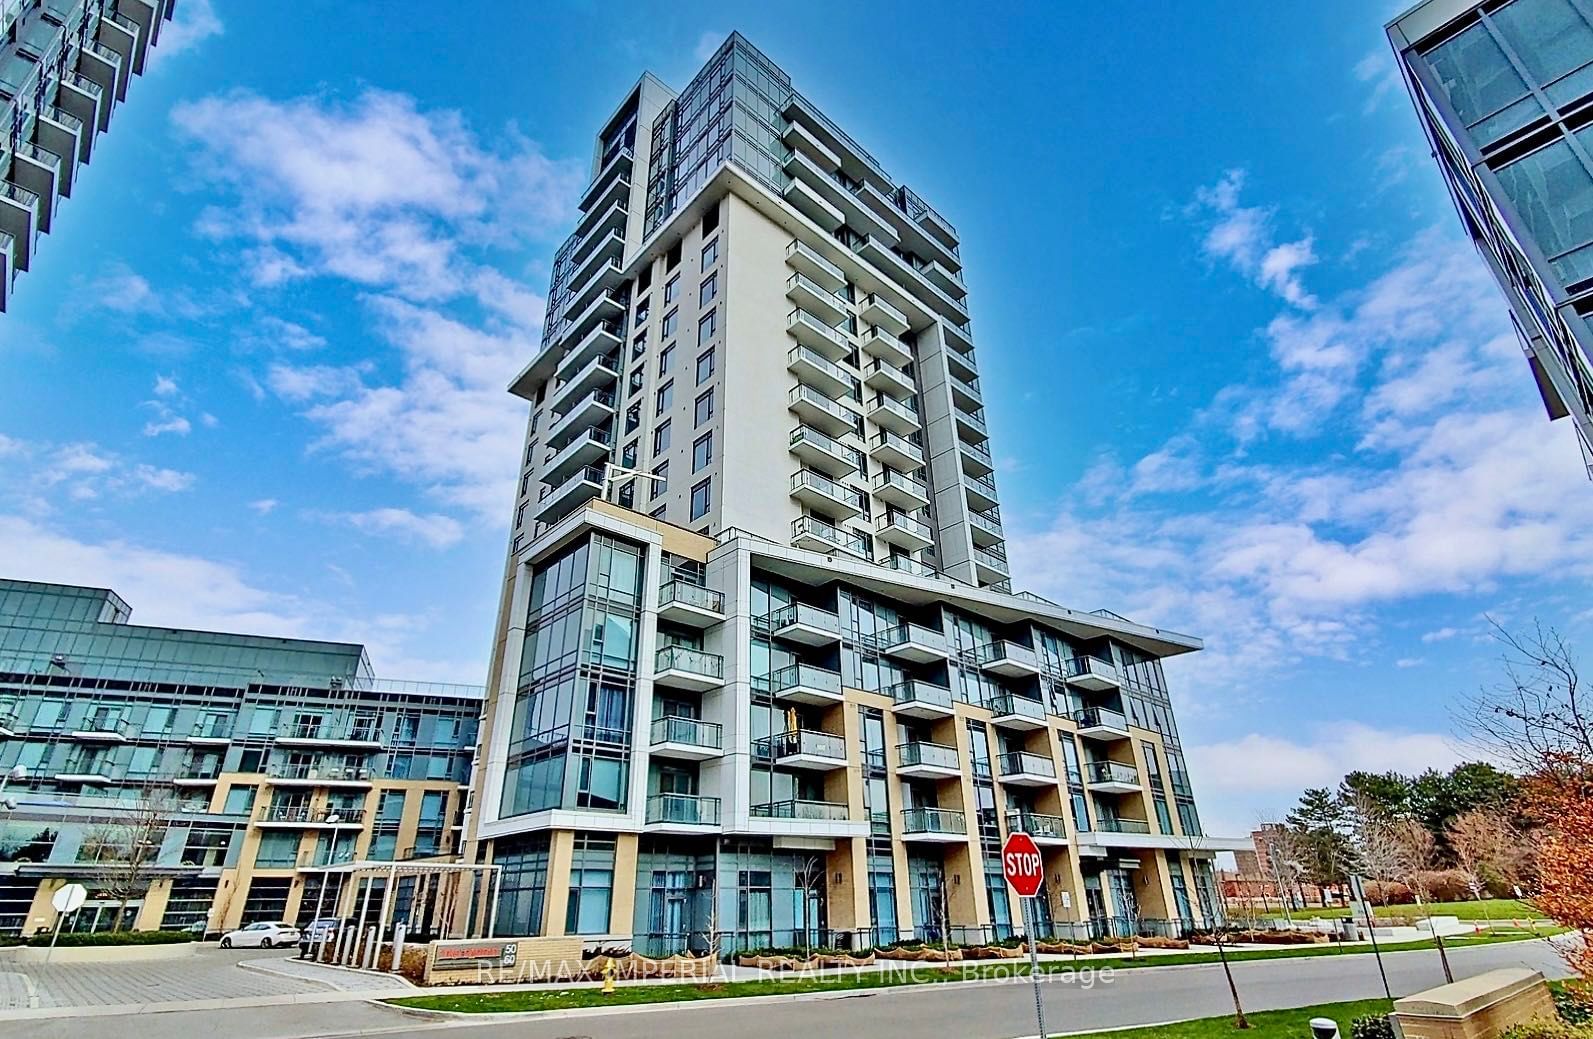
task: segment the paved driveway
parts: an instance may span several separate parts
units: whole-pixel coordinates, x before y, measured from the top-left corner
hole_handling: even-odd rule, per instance
[[[329,988],[306,976],[287,976],[242,968],[239,961],[287,961],[292,954],[258,950],[225,950],[206,946],[194,955],[180,959],[122,963],[23,964],[0,961],[0,1010],[140,1004],[223,998],[240,998],[322,992]]]

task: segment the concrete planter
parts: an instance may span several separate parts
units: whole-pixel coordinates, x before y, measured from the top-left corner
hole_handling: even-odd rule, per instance
[[[0,963],[43,963],[48,955],[50,964],[160,961],[182,959],[196,955],[201,945],[196,942],[167,944],[112,946],[80,946],[58,947],[53,952],[45,947],[18,946],[0,949]]]

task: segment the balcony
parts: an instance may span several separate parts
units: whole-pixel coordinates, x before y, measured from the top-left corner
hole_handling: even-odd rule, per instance
[[[1113,664],[1093,656],[1083,655],[1072,659],[1069,663],[1066,679],[1069,684],[1091,691],[1104,691],[1119,688],[1120,683],[1118,671]]]
[[[131,732],[131,723],[126,716],[118,714],[91,713],[78,727],[68,733],[69,738],[79,742],[102,743],[125,743]]]
[[[722,756],[722,727],[718,724],[687,717],[665,716],[653,720],[650,731],[650,752],[653,756],[678,760],[701,761]]]
[[[185,741],[191,744],[214,745],[230,744],[234,722],[231,717],[213,716],[208,718],[202,718],[196,722]]]
[[[972,554],[976,575],[982,584],[997,584],[1007,581],[1010,576],[1010,568],[1003,549],[997,545],[989,548],[974,548]]]
[[[931,500],[928,486],[919,479],[891,469],[883,469],[874,476],[872,483],[872,492],[875,497],[899,509],[910,511],[926,508]]]
[[[833,771],[847,766],[844,742],[841,737],[830,733],[799,729],[769,736],[753,742],[753,760],[773,763],[776,767],[809,771]]]
[[[896,394],[906,397],[914,396],[917,388],[911,376],[901,369],[888,362],[876,359],[867,366],[863,384],[872,389],[888,394]]]
[[[721,592],[677,579],[664,583],[659,589],[658,618],[663,621],[700,628],[707,628],[724,620],[724,597]]]
[[[825,520],[815,516],[803,516],[792,521],[792,546],[824,553],[840,551],[866,561],[871,560],[868,540],[863,536],[848,530],[844,530]]]
[[[787,265],[805,275],[821,286],[833,292],[842,289],[847,281],[844,272],[836,265],[801,240],[794,240],[788,244],[785,255]]]
[[[108,760],[97,758],[88,759],[75,757],[68,759],[61,772],[55,773],[52,778],[56,783],[78,785],[98,785],[112,782],[112,763]]]
[[[840,622],[837,614],[808,604],[791,603],[771,613],[768,619],[769,628],[774,636],[783,640],[813,646],[834,644],[840,641]]]
[[[915,470],[923,466],[925,459],[924,452],[920,445],[908,438],[888,430],[882,430],[871,437],[868,443],[870,457],[880,463],[899,470]]]
[[[908,402],[894,399],[883,394],[876,393],[872,398],[866,415],[880,427],[904,436],[916,434],[920,431],[920,421],[916,407]]]
[[[912,362],[913,356],[906,342],[898,336],[877,325],[870,325],[863,329],[860,342],[863,352],[874,358],[903,367]]]
[[[957,407],[971,412],[979,410],[983,404],[982,392],[978,384],[977,378],[965,379],[959,377],[956,373],[952,372],[949,379],[950,388]]]
[[[862,468],[861,452],[834,439],[821,431],[805,425],[800,425],[791,431],[788,449],[809,467],[833,478],[852,475]]]
[[[569,406],[567,410],[553,419],[548,430],[549,439],[554,440],[576,430],[597,425],[612,419],[616,413],[616,399],[612,390],[598,389],[590,392]]]
[[[1057,778],[1054,764],[1049,758],[1027,752],[1015,751],[1001,754],[996,759],[999,778],[1003,784],[1011,786],[1039,787],[1054,786]]]
[[[352,809],[313,809],[309,804],[286,803],[266,805],[254,823],[261,828],[302,829],[359,829],[363,827],[365,812]]]
[[[580,200],[579,205],[582,210],[588,212],[599,204],[612,188],[615,181],[628,178],[632,170],[633,162],[633,150],[629,147],[622,147],[606,157],[603,164]]]
[[[109,121],[111,116],[112,98],[106,95],[98,83],[76,72],[62,72],[59,77],[59,91],[57,99],[61,105],[74,113],[88,125],[103,133],[109,129]]]
[[[1125,715],[1117,711],[1099,707],[1083,709],[1074,713],[1071,718],[1078,726],[1079,736],[1105,741],[1111,741],[1130,738],[1129,724]]]
[[[755,818],[763,818],[831,822],[844,822],[849,820],[849,808],[847,804],[822,801],[802,800],[789,800],[779,802],[752,805],[749,814]]]
[[[574,315],[565,319],[549,341],[550,346],[564,345],[577,341],[589,332],[594,324],[624,317],[628,307],[628,298],[623,292],[612,289],[602,293]]]
[[[577,471],[589,467],[601,467],[597,464],[608,460],[613,444],[613,434],[609,431],[593,427],[580,432],[561,447],[557,448],[542,474],[542,480],[549,482],[562,481]]]
[[[1039,846],[1056,846],[1068,844],[1065,818],[1059,816],[1039,814],[1023,810],[1021,811],[1009,811],[1006,815],[1006,826],[1009,833],[1024,832]]]
[[[57,188],[62,161],[61,157],[24,140],[14,141],[10,178],[21,187],[35,193],[39,200],[38,212],[40,233],[48,233],[51,229],[51,223],[57,197]]]
[[[879,328],[889,335],[898,336],[908,331],[910,324],[905,314],[877,293],[869,293],[859,302],[857,310],[859,319]]]
[[[1016,730],[1035,730],[1045,728],[1047,724],[1045,706],[1039,701],[1008,692],[992,698],[988,705],[994,716],[991,724]]]
[[[941,631],[910,622],[905,622],[880,632],[875,637],[875,642],[880,652],[896,658],[921,663],[947,659],[948,651],[945,635]]]
[[[348,747],[358,749],[372,749],[382,747],[382,737],[375,718],[362,718],[347,724],[339,724],[317,717],[312,719],[303,719],[283,725],[276,736],[276,743],[287,746]]]
[[[720,799],[716,797],[670,793],[658,793],[650,796],[646,801],[645,820],[647,829],[652,832],[698,832],[717,828],[720,824]]]
[[[1086,763],[1085,782],[1088,789],[1095,792],[1118,794],[1139,792],[1142,788],[1139,773],[1133,765],[1115,761],[1093,761]]]
[[[822,319],[801,309],[794,309],[787,316],[787,332],[800,343],[813,349],[833,361],[843,360],[852,350],[845,334]]]
[[[789,409],[805,423],[831,436],[861,432],[861,416],[852,409],[808,386],[796,386],[789,393]]]
[[[903,839],[923,842],[954,843],[966,840],[966,825],[964,812],[939,808],[909,808],[901,811]]]
[[[969,475],[965,477],[963,484],[967,501],[971,509],[977,511],[989,510],[998,506],[999,502],[994,481],[987,476],[979,477]]]
[[[934,543],[934,532],[928,523],[906,512],[892,509],[876,521],[876,539],[879,543],[890,545],[908,552],[917,551],[932,547]]]
[[[664,687],[699,692],[722,685],[724,677],[724,664],[722,656],[686,646],[676,645],[660,648],[655,655],[654,685]]]
[[[0,739],[7,739],[15,736],[20,724],[16,701],[9,701],[0,705]]]
[[[883,690],[894,702],[894,713],[900,717],[923,720],[936,720],[954,715],[952,696],[949,688],[932,684],[921,679],[906,679]]]
[[[913,263],[896,252],[887,241],[875,235],[869,235],[858,247],[859,254],[900,285],[912,292],[932,310],[951,321],[962,321],[967,319],[966,307],[934,283]]]
[[[803,181],[812,196],[821,200],[840,214],[844,223],[876,235],[895,234],[872,211],[865,203],[835,176],[819,166],[803,151],[793,149],[783,164],[794,180]]]
[[[975,546],[987,548],[1000,546],[1004,541],[1004,532],[999,519],[999,509],[991,509],[983,512],[969,511],[969,520],[970,530]]]
[[[266,767],[266,775],[271,784],[277,786],[316,786],[354,788],[359,787],[368,788],[371,784],[371,774],[367,768],[322,765],[271,763]]]
[[[576,342],[559,362],[558,373],[562,378],[577,374],[595,358],[607,356],[615,357],[622,342],[623,328],[618,320],[606,320],[597,323]]]
[[[877,561],[879,566],[917,577],[932,579],[943,579],[945,575],[931,566],[910,556],[901,554],[893,554]]]
[[[987,672],[1008,677],[1024,677],[1038,675],[1039,663],[1032,648],[1006,640],[999,640],[977,648],[976,657],[981,668]]]
[[[855,397],[859,391],[856,377],[819,352],[809,347],[798,345],[789,350],[787,369],[796,376],[801,384],[813,387],[829,398]]]
[[[544,486],[537,509],[538,519],[548,520],[566,514],[585,502],[603,494],[605,476],[604,469],[597,466],[588,466],[554,486]]]
[[[827,513],[839,513],[843,519],[863,514],[866,508],[863,492],[851,486],[839,483],[816,471],[804,469],[791,476],[791,496],[811,508]]]
[[[963,471],[972,477],[982,477],[994,472],[993,457],[987,444],[977,444],[958,437],[959,456]]]
[[[834,232],[845,224],[846,216],[806,179],[794,176],[784,188],[782,193],[785,200],[826,232]]]
[[[40,201],[38,195],[8,180],[0,179],[0,230],[13,238],[13,263],[16,270],[26,271],[30,269],[32,249],[37,240]]]
[[[35,125],[35,137],[43,147],[62,156],[63,160],[61,171],[61,194],[69,198],[76,172],[76,163],[87,161],[92,148],[88,140],[91,136],[78,118],[60,108],[46,104],[37,111],[38,120]]]
[[[986,421],[985,414],[982,408],[966,409],[955,407],[953,413],[958,429],[959,435],[966,439],[982,442],[989,439],[988,427]]]
[[[1147,835],[1151,833],[1150,825],[1147,820],[1123,817],[1109,817],[1105,818],[1097,816],[1095,832],[1102,833],[1141,835]]]
[[[573,233],[577,237],[575,245],[568,254],[569,262],[578,264],[587,258],[593,250],[601,245],[615,250],[616,254],[623,253],[624,235],[628,217],[625,197],[614,198],[606,207],[601,205],[581,218]],[[624,185],[628,189],[628,182],[620,181]]]
[[[905,778],[956,778],[962,775],[957,747],[917,741],[900,744],[897,748],[899,758],[898,775]]]
[[[777,700],[813,706],[829,706],[842,702],[841,674],[811,665],[798,663],[781,668],[766,676],[755,676],[752,681],[753,689]]]
[[[947,345],[951,348],[944,352],[950,372],[955,377],[966,380],[977,380],[978,373],[971,344],[965,343],[960,344],[948,334]]]
[[[219,770],[203,771],[197,771],[191,766],[186,766],[178,774],[172,777],[171,781],[174,786],[193,788],[201,788],[214,786],[219,780]]]
[[[931,259],[920,271],[943,292],[955,300],[965,303],[967,291],[960,273],[951,269],[939,260]]]
[[[617,355],[611,354],[594,358],[572,376],[554,389],[549,404],[556,411],[562,411],[593,390],[610,389],[619,377],[620,362]]]
[[[800,272],[791,274],[787,281],[786,297],[802,311],[816,315],[821,319],[828,319],[832,324],[840,322],[852,314],[851,302],[837,291],[827,288]]]

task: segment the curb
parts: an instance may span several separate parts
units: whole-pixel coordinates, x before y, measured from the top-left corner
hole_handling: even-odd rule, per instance
[[[331,986],[334,991],[355,994],[358,990],[339,989],[333,981],[297,973],[275,969],[268,965],[271,961],[239,961],[237,965],[243,969],[284,978]],[[369,978],[374,972],[337,964],[322,964],[314,965],[320,968],[334,970]],[[420,992],[426,991],[400,975],[387,972],[380,972],[382,977],[391,977],[395,984],[409,990]]]

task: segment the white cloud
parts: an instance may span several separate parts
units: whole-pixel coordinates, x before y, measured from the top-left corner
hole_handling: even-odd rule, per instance
[[[1401,669],[1408,669],[1417,667],[1421,665],[1425,662],[1423,658],[1407,657],[1403,657],[1395,660],[1395,667]]]
[[[133,478],[145,486],[153,489],[170,492],[188,490],[196,480],[194,474],[145,464],[137,464],[132,471]]]
[[[260,515],[264,516],[270,513],[280,504],[277,499],[269,498],[264,498],[249,502],[248,507]]]
[[[156,373],[152,392],[158,397],[168,397],[178,394],[178,386],[174,377]]]
[[[155,50],[157,57],[170,57],[191,49],[210,37],[223,34],[225,28],[216,13],[211,0],[186,0],[178,6],[177,13],[172,23],[162,29],[159,43]]]
[[[190,421],[184,417],[176,415],[168,415],[150,421],[142,428],[143,435],[147,437],[154,437],[169,433],[181,436],[187,436],[191,431],[192,427]]]
[[[269,366],[265,382],[278,396],[291,403],[300,403],[317,398],[332,397],[357,390],[361,386],[359,369],[352,367],[343,367],[324,365],[301,366],[280,363]]]
[[[123,314],[160,313],[164,308],[160,298],[147,279],[122,262],[112,262],[92,284],[89,291],[96,307]]]
[[[718,50],[722,46],[730,33],[719,31],[704,31],[699,37],[693,51],[693,58],[700,65],[706,63]]]
[[[1449,640],[1460,633],[1459,629],[1448,626],[1426,632],[1420,636],[1423,643],[1430,643]]]
[[[168,493],[186,491],[194,485],[195,474],[128,460],[89,441],[57,444],[0,438],[0,484],[19,489],[7,505],[40,515],[55,511],[54,495],[82,505],[103,498],[125,499],[150,491]]]
[[[260,330],[259,338],[272,346],[295,351],[301,351],[317,349],[326,345],[327,340],[301,324],[283,319],[274,315],[265,315],[259,319]]]
[[[1371,88],[1363,107],[1363,113],[1369,114],[1377,109],[1390,94],[1397,94],[1403,86],[1397,62],[1391,50],[1385,46],[1374,49],[1357,62],[1353,70],[1356,79],[1364,84],[1369,84]]]
[[[338,514],[332,517],[367,533],[395,536],[403,540],[425,544],[435,548],[444,548],[460,542],[465,530],[457,520],[442,514],[418,514],[408,509],[388,507],[363,512]]]
[[[1313,239],[1308,235],[1296,241],[1276,243],[1273,225],[1275,211],[1269,208],[1241,205],[1240,195],[1247,178],[1246,170],[1229,169],[1215,185],[1198,189],[1194,200],[1184,213],[1206,227],[1201,249],[1209,259],[1225,261],[1263,288],[1275,293],[1292,305],[1305,310],[1315,309],[1318,300],[1304,288],[1298,272],[1317,262]]]

